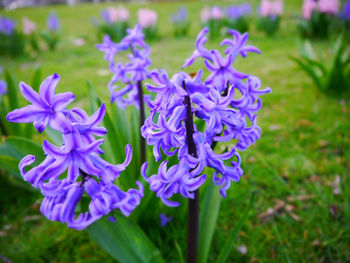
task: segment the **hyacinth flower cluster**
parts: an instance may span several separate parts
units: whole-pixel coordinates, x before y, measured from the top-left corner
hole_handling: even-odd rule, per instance
[[[251,7],[249,3],[243,3],[245,4],[235,5],[229,6],[226,10],[226,24],[228,28],[233,28],[238,31],[244,33],[242,32],[247,32],[249,29],[249,21],[247,18],[248,14],[249,16],[251,12]]]
[[[14,30],[16,25],[15,21],[11,20],[10,18],[2,17],[0,15],[0,34],[10,35],[12,34]]]
[[[174,35],[177,37],[179,37],[187,35],[189,27],[189,21],[188,12],[186,8],[187,7],[181,6],[176,13],[171,14],[170,19],[173,25],[174,29]]]
[[[261,130],[257,124],[257,113],[262,105],[260,96],[271,91],[270,88],[261,89],[261,82],[257,77],[237,71],[233,65],[238,56],[246,57],[249,52],[261,53],[256,47],[247,45],[248,33],[243,34],[233,30],[227,31],[233,39],[225,39],[221,42],[221,46],[227,46],[223,56],[218,50],[208,50],[204,45],[207,41],[208,28],[204,28],[197,37],[196,48],[191,57],[186,60],[183,68],[190,66],[199,58],[203,59],[206,70],[210,72],[209,76],[203,81],[203,73],[200,69],[194,77],[184,72],[180,72],[169,78],[165,70],[153,71],[151,75],[154,85],[146,84],[147,89],[156,94],[155,100],[149,102],[150,114],[141,130],[148,144],[153,146],[153,151],[156,161],[162,161],[162,152],[167,156],[177,155],[178,163],[168,168],[168,160],[161,162],[157,174],[146,176],[147,162],[142,166],[142,174],[150,187],[167,206],[179,206],[178,202],[170,200],[175,194],[180,194],[186,198],[194,198],[194,192],[200,188],[206,180],[207,176],[203,172],[206,167],[214,168],[212,179],[215,184],[220,186],[222,196],[226,197],[226,192],[232,181],[237,182],[243,174],[241,167],[241,159],[238,151],[244,151],[260,137]],[[219,154],[214,151],[215,145],[220,142],[234,144],[231,149],[226,152]],[[201,122],[205,124],[204,129],[200,128]],[[227,160],[231,160],[231,164],[227,165]]]
[[[75,229],[83,229],[103,216],[118,208],[127,217],[139,203],[143,193],[142,183],[137,182],[139,189],[130,189],[126,192],[122,191],[114,182],[126,168],[132,159],[132,150],[130,146],[126,146],[126,158],[122,164],[114,165],[109,163],[101,158],[103,151],[100,147],[104,141],[96,138],[105,135],[107,131],[104,127],[99,126],[103,119],[106,110],[104,103],[91,117],[83,110],[77,107],[70,110],[66,108],[75,98],[73,93],[69,92],[55,94],[55,89],[60,79],[59,75],[55,74],[50,76],[41,84],[39,94],[30,87],[21,81],[20,86],[22,94],[31,104],[8,113],[7,120],[11,122],[33,123],[38,132],[43,132],[48,126],[62,134],[62,146],[56,146],[45,140],[42,145],[45,153],[45,159],[37,166],[27,169],[36,161],[36,157],[32,155],[27,155],[20,161],[19,166],[22,177],[34,187],[41,190],[44,197],[40,210],[48,219],[62,222]],[[91,198],[87,209],[80,204],[81,199]]]
[[[7,94],[7,85],[5,81],[0,79],[0,99],[2,95]],[[0,77],[2,72],[2,67],[0,65]]]
[[[108,84],[108,88],[111,93],[111,101],[116,102],[119,107],[123,109],[127,106],[134,105],[139,108],[140,94],[143,98],[142,89],[142,81],[149,77],[149,72],[148,67],[152,64],[148,57],[150,53],[150,47],[144,42],[144,34],[142,33],[142,29],[140,25],[136,25],[133,29],[127,29],[127,35],[122,39],[120,43],[114,43],[108,35],[105,36],[102,44],[96,45],[97,49],[105,53],[105,59],[109,64],[109,68],[114,75]],[[116,62],[115,56],[123,51],[129,51],[128,59],[128,63]],[[145,96],[146,101],[149,97]]]
[[[55,12],[52,11],[49,16],[47,20],[47,28],[51,31],[55,32],[59,30],[60,26],[60,22]]]
[[[249,15],[251,12],[251,7],[249,3],[243,3],[245,4],[235,5],[229,6],[226,10],[226,17],[233,20],[241,18],[240,17]]]

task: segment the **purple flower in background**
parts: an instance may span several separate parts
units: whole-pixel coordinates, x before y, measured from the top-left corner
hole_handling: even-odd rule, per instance
[[[55,12],[53,11],[52,11],[49,16],[47,22],[47,26],[50,31],[58,31],[60,26],[60,22]]]
[[[108,10],[106,9],[101,11],[101,15],[103,19],[107,24],[111,24],[110,14]]]
[[[344,20],[350,21],[350,0],[346,1],[348,2],[345,2],[343,9],[343,17],[346,19]]]
[[[169,217],[165,215],[167,214],[162,213],[160,214],[159,215],[160,223],[162,227],[164,227],[170,222],[173,220],[173,217]]]
[[[1,80],[0,81],[0,96],[6,94],[7,94],[7,85],[5,81]],[[0,65],[0,76],[2,72],[2,67]]]
[[[11,35],[13,33],[16,23],[12,20],[8,18],[0,16],[0,33],[6,34],[7,35]]]
[[[226,9],[226,16],[230,19],[234,19],[234,20],[239,18],[243,16],[249,15],[251,12],[251,7],[249,3],[245,3],[240,5],[235,5],[231,6]]]
[[[188,12],[186,8],[187,7],[181,6],[178,11],[170,16],[170,20],[174,23],[183,23],[187,22],[188,18]]]
[[[227,46],[223,56],[218,50],[208,50],[204,46],[207,40],[208,29],[204,28],[199,34],[196,43],[196,48],[190,58],[186,59],[184,67],[190,66],[197,58],[203,58],[206,69],[211,73],[206,79],[202,81],[202,70],[199,70],[193,78],[184,72],[179,72],[170,78],[164,70],[154,70],[151,74],[151,78],[154,84],[145,85],[148,90],[156,94],[155,99],[149,102],[150,113],[141,130],[142,135],[146,140],[148,144],[153,146],[153,153],[157,162],[161,161],[157,173],[150,176],[146,175],[147,162],[142,166],[142,175],[150,185],[150,189],[168,206],[179,206],[178,202],[170,200],[176,194],[180,194],[186,198],[194,198],[194,192],[202,186],[207,177],[203,172],[208,167],[214,170],[212,178],[213,182],[221,187],[220,191],[222,196],[226,197],[226,192],[232,182],[237,182],[243,174],[241,167],[241,158],[239,152],[245,150],[260,137],[261,131],[257,123],[257,112],[261,107],[262,103],[259,97],[272,91],[268,88],[261,90],[261,83],[258,78],[247,74],[238,72],[233,66],[237,56],[247,57],[248,52],[261,53],[256,47],[247,45],[248,33],[242,34],[237,31],[229,30],[233,38],[223,40],[220,46]],[[213,150],[217,143],[230,141],[231,149],[219,154]],[[179,161],[168,168],[168,160],[162,161],[162,152],[167,156],[176,156]],[[188,122],[195,117],[201,121]],[[197,127],[198,122],[202,124]]]
[[[106,110],[104,103],[92,116],[88,116],[82,109],[76,108],[69,110],[65,107],[74,99],[74,95],[69,92],[55,95],[55,88],[59,80],[59,76],[55,74],[46,79],[41,85],[39,95],[24,83],[20,84],[22,95],[33,104],[10,112],[7,117],[8,121],[23,122],[33,122],[38,131],[43,131],[47,125],[61,133],[63,144],[59,146],[54,145],[45,140],[42,144],[46,159],[26,172],[26,168],[36,161],[36,157],[32,155],[25,156],[20,162],[19,167],[22,177],[36,188],[39,188],[44,196],[40,210],[48,219],[62,222],[75,229],[83,229],[103,216],[118,208],[125,216],[129,215],[140,202],[143,195],[143,187],[140,182],[136,182],[138,189],[132,188],[125,192],[115,185],[115,181],[130,163],[132,156],[132,150],[130,144],[125,147],[126,157],[123,163],[116,165],[111,164],[101,158],[102,151],[100,147],[103,142],[102,138],[97,140],[95,136],[102,136],[106,134],[107,130],[99,125],[103,120]],[[77,213],[76,208],[84,195],[92,198],[87,209]]]
[[[0,96],[6,94],[7,94],[7,85],[5,81],[1,80],[0,81]]]
[[[46,79],[41,85],[40,88],[39,93],[36,92],[29,86],[21,81],[20,88],[23,96],[32,104],[19,109],[14,110],[7,115],[7,120],[12,122],[33,123],[38,132],[43,132],[49,123],[54,129],[61,130],[62,128],[61,121],[64,109],[69,103],[73,101],[75,97],[73,93],[69,92],[61,93],[55,95],[55,89],[60,79],[60,75],[54,74]]]

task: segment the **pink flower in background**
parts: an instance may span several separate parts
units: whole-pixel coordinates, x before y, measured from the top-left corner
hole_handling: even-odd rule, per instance
[[[282,15],[283,11],[283,1],[281,0],[276,0],[278,1],[270,2],[270,15]]]
[[[129,20],[130,14],[129,16],[129,11],[125,8],[121,6],[121,7],[116,8],[110,7],[105,10],[104,11],[105,20],[108,24],[110,23],[125,22]]]
[[[114,23],[118,21],[118,10],[116,8],[110,7],[108,9],[107,7],[108,16],[109,14],[109,19],[110,23]]]
[[[144,8],[138,10],[138,21],[141,27],[144,28],[152,27],[156,25],[157,21],[157,13],[150,9]]]
[[[268,0],[262,0],[261,5],[260,11],[262,16],[266,16],[270,15],[270,1]]]
[[[202,23],[206,23],[211,17],[211,14],[210,7],[206,6],[201,10],[200,17],[201,17],[201,21]]]
[[[323,13],[333,14],[334,15],[338,13],[339,9],[339,1],[337,0],[319,0],[318,4],[320,12]]]
[[[306,0],[303,2],[302,13],[303,18],[309,20],[311,17],[313,11],[318,9],[317,3],[313,0]]]
[[[272,16],[281,15],[283,12],[283,1],[281,0],[269,1],[271,0],[262,0],[261,3],[260,12],[261,16]]]
[[[22,18],[23,30],[23,31],[25,35],[29,35],[30,34],[36,30],[36,24],[32,21],[28,19],[26,17]]]
[[[120,6],[122,7],[120,7],[117,9],[118,13],[118,20],[122,22],[124,22],[128,21],[130,16],[129,13],[128,9],[125,9],[127,8]]]
[[[222,8],[218,6],[214,6],[213,8],[212,6],[211,13],[211,18],[214,19],[219,19],[223,18],[224,14]]]

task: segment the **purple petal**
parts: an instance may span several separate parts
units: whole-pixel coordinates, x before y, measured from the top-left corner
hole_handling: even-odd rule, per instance
[[[34,91],[31,87],[23,82],[20,82],[19,86],[21,90],[22,94],[26,100],[32,103],[33,104],[42,104],[41,98],[40,97],[38,93]]]
[[[39,92],[40,96],[47,104],[48,105],[53,105],[53,101],[55,94],[55,90],[58,83],[60,79],[60,76],[56,73],[46,78],[44,82],[41,84]]]

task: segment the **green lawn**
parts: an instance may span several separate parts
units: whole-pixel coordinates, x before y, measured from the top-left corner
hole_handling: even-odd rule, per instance
[[[262,137],[255,145],[241,155],[245,173],[240,182],[231,186],[227,197],[222,203],[209,261],[213,262],[227,237],[228,230],[234,226],[243,213],[252,191],[257,191],[256,201],[241,231],[230,256],[230,262],[350,262],[350,207],[349,203],[350,139],[350,100],[331,97],[318,91],[309,78],[289,59],[289,55],[298,55],[296,44],[298,37],[296,22],[291,18],[300,12],[302,0],[285,1],[285,11],[280,30],[274,38],[267,38],[255,29],[254,20],[251,24],[250,43],[260,48],[262,55],[250,54],[247,58],[236,60],[238,70],[260,77],[264,86],[271,86],[273,93],[263,96],[263,105],[258,121],[262,129]],[[45,28],[48,12],[54,9],[61,20],[62,41],[56,52],[43,51],[39,56],[15,59],[0,57],[0,65],[17,75],[17,79],[29,83],[35,67],[40,65],[44,76],[57,72],[62,78],[57,91],[73,91],[76,95],[76,105],[88,108],[88,92],[86,81],[91,81],[104,101],[109,102],[108,82],[111,76],[105,74],[108,65],[103,59],[103,54],[93,47],[98,42],[91,18],[100,16],[100,12],[107,4],[71,7],[60,6],[17,10],[0,13],[18,20],[25,16],[37,23],[40,30]],[[40,214],[39,207],[40,196],[10,183],[3,173],[0,177],[0,191],[2,198],[0,205],[0,262],[3,255],[13,262],[114,262],[111,258],[91,240],[87,232],[74,231],[59,223],[50,221]],[[199,12],[203,6],[215,2],[173,2],[148,4],[149,7],[158,11],[160,40],[151,42],[151,57],[154,68],[164,68],[171,74],[179,71],[184,61],[193,52],[196,35],[200,31]],[[174,242],[178,242],[185,251],[185,220],[175,220],[164,230],[161,237],[152,237],[155,245],[165,244],[160,251],[170,262],[177,262]],[[192,23],[190,36],[178,40],[172,36],[169,14],[181,4],[188,8]],[[132,21],[136,22],[136,12],[140,5],[134,4],[124,4],[131,12]],[[340,179],[340,194],[335,194],[332,185],[338,175]],[[87,39],[83,47],[75,47],[72,42],[77,37]],[[279,205],[281,207],[271,216],[264,216],[264,212]],[[331,44],[325,42],[317,44],[321,50],[327,50]],[[235,248],[245,245],[249,251],[244,255]],[[220,40],[208,42],[210,47],[218,46]],[[175,216],[176,210],[166,209],[167,213]],[[196,63],[189,71],[195,70],[202,64]],[[259,1],[251,1],[255,9]],[[218,4],[228,5],[226,1]]]

